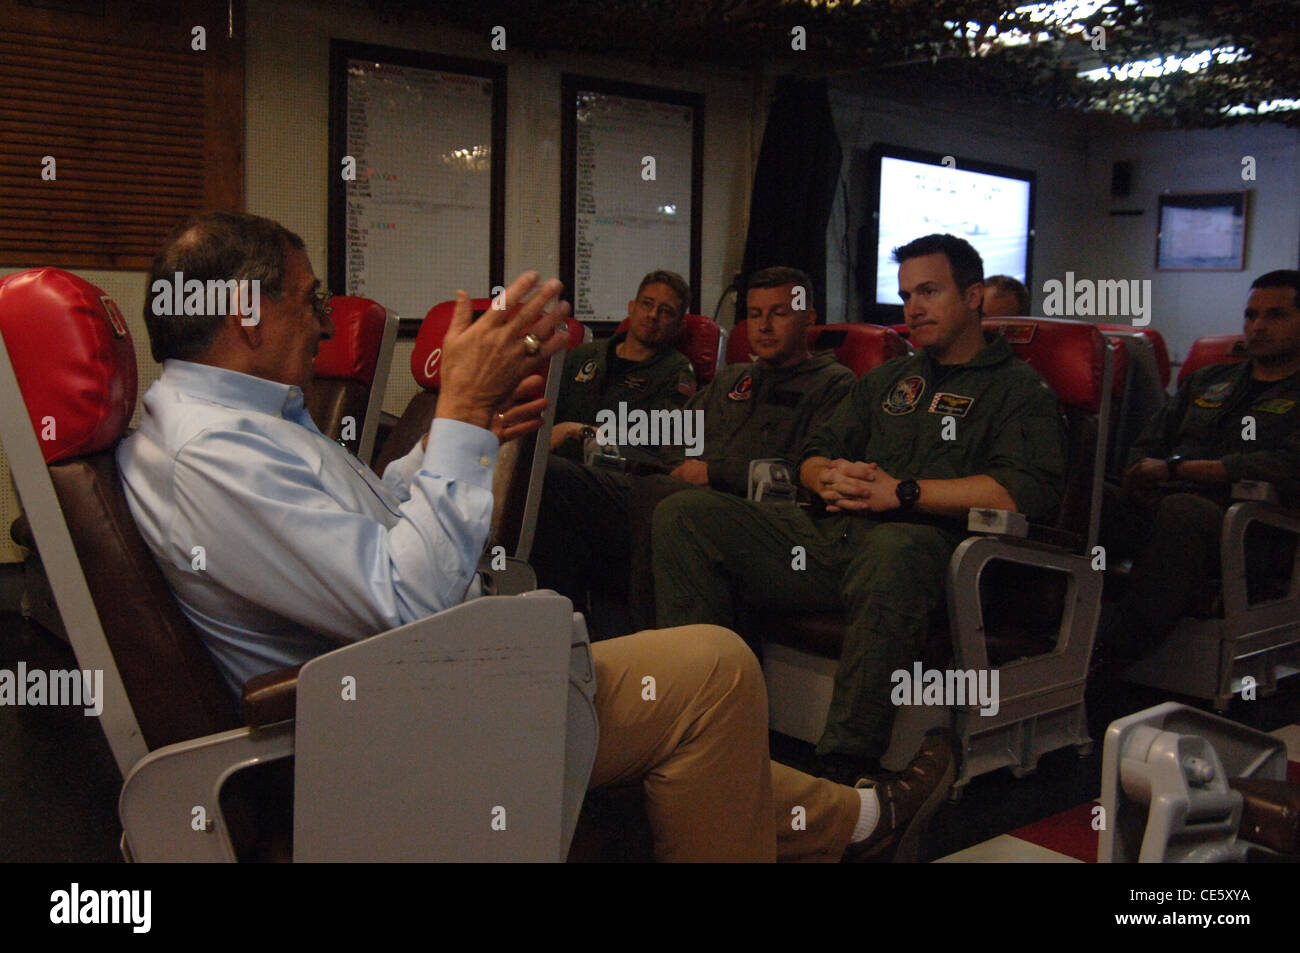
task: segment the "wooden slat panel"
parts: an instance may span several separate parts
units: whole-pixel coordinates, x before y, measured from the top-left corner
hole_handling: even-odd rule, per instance
[[[243,3],[235,2],[239,34],[233,42],[225,37],[226,2],[201,4],[209,9],[198,22],[208,22],[208,51],[191,51],[183,38],[190,28],[178,21],[142,35],[137,26],[111,12],[107,22],[82,18],[85,29],[72,29],[74,19],[12,9],[11,0],[0,0],[0,75],[0,263],[4,265],[147,269],[162,239],[181,218],[204,207],[242,207],[243,51]],[[58,177],[51,182],[41,178],[43,156],[55,156]]]

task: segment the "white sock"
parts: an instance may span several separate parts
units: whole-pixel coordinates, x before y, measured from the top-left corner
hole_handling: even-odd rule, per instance
[[[860,842],[869,836],[874,830],[878,822],[880,811],[879,801],[875,788],[855,788],[861,800],[860,814],[850,839],[852,843]]]

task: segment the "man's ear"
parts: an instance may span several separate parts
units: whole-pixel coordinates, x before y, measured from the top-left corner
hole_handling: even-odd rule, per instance
[[[964,294],[966,304],[969,310],[980,312],[982,314],[981,306],[983,301],[985,286],[982,282],[971,283],[966,290]]]
[[[226,327],[231,330],[245,342],[246,346],[253,350],[260,347],[263,342],[262,328],[260,317],[252,323],[246,324],[244,317],[237,313],[227,317]]]
[[[817,313],[815,309],[810,307],[805,312],[804,328],[813,326],[817,324]]]

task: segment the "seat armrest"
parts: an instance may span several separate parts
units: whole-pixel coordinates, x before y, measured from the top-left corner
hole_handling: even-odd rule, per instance
[[[1268,482],[1249,480],[1243,480],[1232,483],[1232,499],[1278,504],[1280,500],[1275,486]]]
[[[294,718],[296,709],[297,680],[301,665],[264,673],[254,677],[245,684],[241,704],[241,711],[246,724],[252,728],[260,728]]]
[[[968,513],[968,531],[975,533],[1010,536],[1024,538],[1029,537],[1029,522],[1023,514],[1006,510],[991,508],[971,508]]]
[[[764,458],[750,461],[748,472],[748,499],[752,501],[784,503],[795,502],[798,486],[798,482],[790,467],[784,460],[777,458]]]

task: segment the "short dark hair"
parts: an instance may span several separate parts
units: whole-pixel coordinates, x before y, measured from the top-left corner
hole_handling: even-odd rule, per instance
[[[995,275],[984,278],[984,283],[986,287],[992,286],[1000,292],[1013,295],[1016,299],[1018,314],[1028,316],[1030,307],[1030,296],[1027,288],[1019,280],[1007,275]]]
[[[983,262],[978,252],[965,240],[953,235],[936,233],[918,238],[893,250],[893,260],[900,265],[908,259],[941,253],[946,256],[958,290],[962,293],[973,284],[983,282]]]
[[[792,285],[804,287],[808,306],[805,310],[810,310],[815,292],[810,277],[804,272],[796,268],[785,266],[773,266],[756,271],[751,274],[745,288],[746,292],[752,288],[774,288]]]
[[[1300,307],[1300,271],[1283,269],[1269,272],[1258,277],[1251,285],[1251,290],[1257,289],[1288,288],[1292,289],[1295,294],[1294,303]]]
[[[246,213],[213,211],[191,216],[172,230],[152,264],[145,296],[144,316],[154,359],[160,362],[168,358],[187,359],[202,353],[212,342],[225,321],[225,314],[155,315],[152,306],[154,285],[159,279],[171,283],[178,271],[186,281],[258,280],[261,296],[277,302],[283,293],[282,284],[290,251],[306,249],[302,239],[273,220]]]
[[[656,270],[647,274],[640,283],[635,294],[638,299],[643,290],[650,284],[659,283],[667,286],[681,299],[681,312],[678,317],[684,317],[690,306],[691,299],[689,285],[681,275],[668,270]]]

